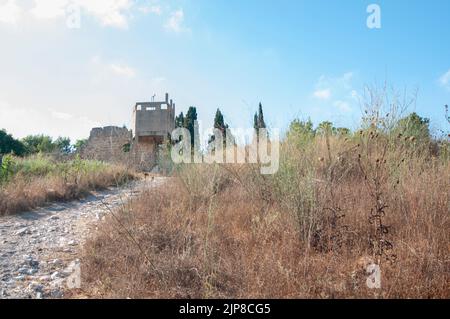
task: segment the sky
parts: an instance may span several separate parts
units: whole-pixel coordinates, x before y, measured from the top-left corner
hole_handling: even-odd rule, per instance
[[[211,126],[216,108],[221,109],[228,124],[235,128],[251,127],[254,113],[261,101],[268,126],[285,130],[295,117],[304,120],[311,118],[315,124],[329,119],[337,126],[357,127],[361,117],[361,98],[365,86],[381,86],[385,83],[408,96],[417,92],[417,99],[409,110],[431,119],[431,129],[448,133],[450,124],[445,120],[444,105],[450,102],[450,0],[333,1],[327,0],[283,0],[279,1],[239,0],[0,0],[0,126],[17,137],[42,133],[54,136],[69,136],[73,140],[89,137],[90,128],[109,125],[130,126],[133,104],[149,100],[156,93],[156,100],[163,100],[165,91],[174,99],[178,112],[187,110],[189,106],[196,106],[202,126]],[[367,22],[374,12],[366,10],[370,4],[378,4],[380,28],[369,28]]]

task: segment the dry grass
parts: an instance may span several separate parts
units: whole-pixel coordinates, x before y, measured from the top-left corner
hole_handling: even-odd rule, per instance
[[[134,178],[134,174],[130,170],[125,167],[116,165],[111,165],[93,161],[76,160],[67,162],[54,162],[50,158],[36,157],[25,159],[15,159],[11,169],[11,175],[7,180],[0,184],[0,215],[10,214],[29,210],[53,201],[65,201],[79,198],[87,195],[90,191],[104,189],[110,186],[118,186]]]
[[[86,244],[82,265],[84,293],[92,297],[173,298],[450,298],[450,242],[449,238],[450,168],[449,161],[415,151],[408,146],[394,145],[385,154],[383,141],[368,135],[351,139],[333,138],[327,142],[323,137],[318,137],[306,144],[288,140],[282,145],[280,170],[275,176],[262,177],[255,166],[206,166],[194,165],[185,167],[164,186],[146,193],[106,219],[97,234]],[[382,289],[367,289],[365,267],[369,259],[381,265]],[[380,219],[389,230],[380,235],[371,213],[381,203],[386,204]],[[393,245],[379,250],[377,245],[383,240]]]

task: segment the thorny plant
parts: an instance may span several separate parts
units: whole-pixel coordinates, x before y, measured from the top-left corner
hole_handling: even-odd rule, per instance
[[[372,199],[372,203],[368,219],[369,223],[373,229],[369,236],[369,244],[373,254],[377,257],[379,264],[383,258],[390,262],[395,262],[396,256],[393,252],[394,245],[389,238],[391,227],[385,222],[387,209],[390,207],[386,204],[385,194],[386,190],[385,187],[388,183],[388,179],[390,175],[387,159],[387,152],[389,148],[389,138],[379,133],[375,128],[365,132],[360,131],[360,138],[358,158],[358,162],[359,168],[364,178],[364,183],[369,194]],[[403,161],[402,159],[397,165],[397,169]]]
[[[330,131],[325,131],[325,138],[327,153],[325,184],[326,192],[329,196],[327,201],[322,208],[325,218],[315,232],[312,239],[312,245],[316,250],[323,251],[337,250],[342,249],[351,238],[352,233],[348,225],[345,225],[346,209],[342,207],[338,200],[337,191],[343,180],[347,178],[352,170],[352,166],[347,161],[351,158],[351,154],[356,150],[357,146],[352,145],[348,146],[342,151],[333,157],[331,148],[330,137]],[[325,161],[325,158],[319,158],[319,161]]]

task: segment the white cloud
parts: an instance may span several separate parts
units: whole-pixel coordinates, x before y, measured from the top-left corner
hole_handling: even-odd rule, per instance
[[[337,100],[333,102],[333,106],[337,107],[340,111],[345,112],[350,112],[352,110],[348,102],[340,100]]]
[[[73,116],[72,114],[56,111],[50,109],[51,115],[54,118],[60,120],[69,120],[73,118]]]
[[[41,111],[35,106],[27,108],[14,105],[0,98],[0,129],[4,128],[16,138],[22,138],[31,134],[48,134],[54,137],[61,136],[71,136],[74,140],[78,138],[82,138],[86,136],[92,127],[100,126],[100,123],[85,116],[77,116],[47,108]]]
[[[136,74],[136,71],[132,68],[128,66],[124,65],[116,64],[112,63],[109,67],[112,72],[117,75],[129,78],[133,78]]]
[[[46,19],[46,20],[64,18],[69,5],[79,7],[81,13],[92,16],[99,21],[101,25],[106,26],[120,28],[127,28],[131,10],[134,4],[134,0],[34,0],[34,6],[29,9],[23,2],[19,5],[16,0],[7,0],[5,4],[0,5],[0,23],[16,24],[19,16],[26,11],[35,19],[39,20]]]
[[[441,86],[446,88],[450,90],[450,70],[449,70],[439,78],[439,83]]]
[[[191,31],[183,25],[184,19],[184,12],[181,8],[179,10],[172,12],[170,16],[165,25],[165,28],[176,33],[187,32]]]
[[[77,0],[76,2],[83,10],[99,19],[102,25],[115,27],[122,28],[128,28],[128,12],[133,5],[133,1],[129,0]]]
[[[331,93],[330,89],[318,89],[313,93],[314,97],[315,97],[322,100],[326,100],[330,98],[331,94]]]
[[[327,101],[327,106],[332,106],[338,111],[347,113],[352,111],[352,104],[356,103],[358,99],[358,94],[352,87],[352,81],[354,76],[354,72],[347,72],[342,75],[337,77],[321,75],[317,82],[313,93],[313,97],[324,102]]]
[[[103,59],[101,56],[97,55],[90,58],[91,80],[91,84],[96,86],[99,85],[104,85],[107,83],[118,83],[117,80],[124,79],[130,80],[135,78],[138,72],[132,67],[123,62],[125,61],[118,62],[118,60],[112,61]]]
[[[170,7],[163,7],[156,1],[150,1],[138,7],[136,0],[29,0],[30,4],[25,1],[13,0],[0,0],[0,23],[10,24],[12,25],[17,24],[20,17],[25,15],[35,21],[44,20],[52,20],[63,19],[69,15],[68,8],[78,7],[82,16],[91,16],[103,26],[127,29],[134,11],[139,11],[145,14],[151,14],[159,16],[165,16],[164,12]],[[183,9],[178,9],[169,14],[164,26],[167,29],[176,33],[187,32],[191,30],[184,25],[185,15]]]
[[[162,15],[162,7],[159,5],[147,5],[149,6],[144,6],[139,8],[139,12],[140,11],[145,14],[151,13],[152,14],[158,15],[158,16]]]
[[[68,0],[40,0],[35,2],[35,7],[30,11],[33,16],[38,19],[52,19],[59,18],[64,16],[66,7],[68,4]]]
[[[0,23],[8,24],[13,25],[17,24],[18,20],[22,13],[22,9],[18,6],[17,1],[13,0],[7,0],[6,3],[0,4]]]

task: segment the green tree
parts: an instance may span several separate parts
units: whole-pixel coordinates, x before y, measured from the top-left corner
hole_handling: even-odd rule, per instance
[[[183,112],[182,112],[179,114],[180,115],[175,117],[175,127],[178,128],[184,127],[184,124],[185,120]]]
[[[317,133],[321,135],[335,135],[336,133],[336,128],[334,127],[332,122],[328,121],[324,121],[320,123],[319,124],[317,127]]]
[[[50,136],[40,135],[29,135],[22,140],[23,144],[25,145],[26,151],[29,154],[42,153],[50,153],[54,151],[57,147],[53,142],[52,138]]]
[[[78,152],[87,144],[88,140],[86,139],[80,139],[78,140],[77,140],[73,146],[74,150],[77,152]]]
[[[55,141],[54,143],[58,151],[64,154],[69,154],[72,150],[71,141],[69,137],[58,137]]]
[[[4,130],[0,130],[0,157],[4,154],[14,153],[14,154],[19,156],[23,156],[25,152],[25,146],[20,141],[13,138],[11,134],[9,134]]]
[[[266,128],[266,123],[265,123],[263,111],[261,102],[259,105],[257,113],[255,113],[254,120],[254,129],[257,130],[262,128]]]
[[[302,121],[298,119],[294,119],[290,124],[288,134],[313,136],[315,135],[315,131],[313,128],[313,124],[312,122],[309,118],[308,121]]]
[[[396,136],[400,134],[406,137],[413,137],[419,141],[424,142],[430,142],[431,138],[429,127],[430,122],[428,118],[423,118],[416,113],[414,112],[399,120],[393,130],[393,132]]]
[[[351,132],[350,129],[343,127],[339,127],[337,128],[336,129],[336,133],[338,136],[345,137],[349,136]]]
[[[196,121],[197,121],[197,114],[196,107],[193,106],[189,107],[189,108],[185,118],[184,119],[184,124],[183,126],[190,132],[191,138],[191,149],[193,152],[195,145],[195,139],[198,132],[198,129]]]
[[[231,136],[227,136],[227,130],[229,127],[229,125],[225,123],[223,115],[219,108],[218,108],[215,115],[214,122],[214,129],[217,129],[222,132],[223,142],[225,144],[227,140],[227,138],[231,138],[231,141],[234,141]],[[210,138],[208,142],[209,144],[216,140],[216,136],[213,134]]]
[[[306,121],[302,121],[298,119],[294,119],[290,124],[289,129],[287,133],[287,138],[295,143],[299,146],[303,146],[313,141],[314,137],[316,133],[313,127],[313,123],[310,119]]]

